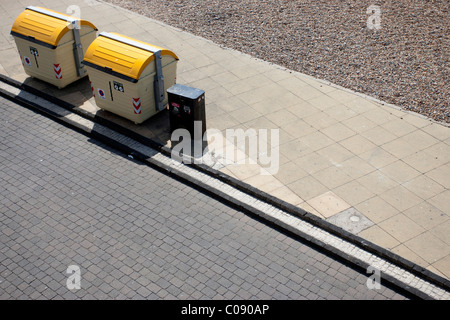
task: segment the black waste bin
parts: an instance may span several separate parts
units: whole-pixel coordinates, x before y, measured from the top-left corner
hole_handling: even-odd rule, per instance
[[[205,93],[203,90],[179,84],[175,84],[167,90],[168,95],[169,113],[171,133],[177,129],[183,128],[189,131],[191,135],[191,139],[201,140],[206,130],[205,98]],[[194,132],[194,121],[201,121],[201,135],[199,136],[200,132]]]

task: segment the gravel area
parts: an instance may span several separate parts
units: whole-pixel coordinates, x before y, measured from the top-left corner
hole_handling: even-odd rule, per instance
[[[103,0],[155,19],[223,45],[290,69],[301,72],[374,97],[445,123],[450,123],[449,89],[450,43],[449,16],[450,2],[446,0],[392,0],[384,1],[368,0],[191,0]],[[381,10],[380,29],[369,29],[367,21],[371,14],[366,11],[372,5],[378,5]]]

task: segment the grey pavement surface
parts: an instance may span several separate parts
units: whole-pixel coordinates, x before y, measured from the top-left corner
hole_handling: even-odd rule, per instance
[[[180,57],[177,72],[177,82],[206,90],[207,127],[220,130],[233,129],[263,129],[276,128],[280,130],[279,152],[280,170],[276,175],[261,176],[259,164],[239,164],[237,159],[231,159],[231,164],[224,163],[220,171],[236,179],[333,223],[448,280],[450,273],[450,184],[450,128],[399,108],[332,84],[255,59],[236,51],[223,48],[211,42],[124,9],[95,0],[19,0],[15,1],[0,1],[0,73],[73,104],[93,117],[105,118],[151,139],[166,144],[170,136],[166,116],[155,116],[139,126],[107,112],[103,112],[97,107],[87,78],[62,90],[29,77],[25,73],[13,38],[10,34],[11,25],[27,5],[43,6],[63,13],[78,5],[82,17],[94,23],[101,31],[118,32],[143,41],[171,49]],[[360,217],[359,221],[350,221],[350,211]]]
[[[402,295],[382,285],[379,290],[371,290],[366,287],[367,276],[280,232],[189,187],[146,166],[136,162],[98,142],[2,98],[0,104],[0,156],[1,162],[0,179],[2,186],[0,192],[0,299],[271,299],[406,299]],[[75,264],[81,268],[81,289],[72,292],[66,287],[67,267]]]

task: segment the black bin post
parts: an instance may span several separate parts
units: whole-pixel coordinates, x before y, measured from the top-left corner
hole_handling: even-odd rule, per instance
[[[203,90],[179,84],[175,84],[167,90],[168,96],[170,127],[171,133],[177,129],[183,128],[189,131],[192,140],[196,139],[202,141],[203,136],[206,131],[205,97],[205,93]],[[201,121],[201,132],[194,132],[194,121]]]

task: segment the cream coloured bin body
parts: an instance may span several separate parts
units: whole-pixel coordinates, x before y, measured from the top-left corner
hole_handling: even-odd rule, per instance
[[[56,48],[51,48],[47,46],[18,37],[14,37],[16,44],[18,50],[21,58],[25,73],[33,77],[54,85],[60,89],[65,87],[69,84],[78,80],[87,75],[86,72],[82,77],[78,77],[74,54],[73,46],[74,42],[74,37],[72,32],[67,32],[61,39]],[[97,31],[88,26],[81,26],[80,31],[81,42],[84,54],[91,42],[95,40]],[[38,56],[36,57],[30,53],[30,48],[35,48],[38,52]],[[57,74],[58,68],[61,68],[60,74]],[[30,63],[24,60],[28,58]]]
[[[145,68],[137,82],[132,82],[94,68],[86,66],[97,106],[102,109],[113,113],[130,120],[137,124],[141,123],[157,113],[155,105],[154,86],[154,78],[156,74],[154,61]],[[167,91],[176,81],[176,73],[177,61],[169,56],[162,56],[162,67],[164,79],[164,89],[165,95],[163,105],[168,105]],[[123,92],[114,89],[114,82],[119,83],[123,85]],[[101,90],[104,94],[103,99],[99,92]],[[140,114],[134,111],[139,111],[139,101],[140,103]]]
[[[102,109],[118,115],[135,123],[140,124],[166,107],[168,103],[167,89],[175,84],[178,58],[172,51],[159,47],[116,33],[101,32],[94,42],[88,48],[83,61],[88,73],[96,105]],[[155,99],[155,91],[157,91],[157,99]],[[164,84],[162,87],[162,79]]]

